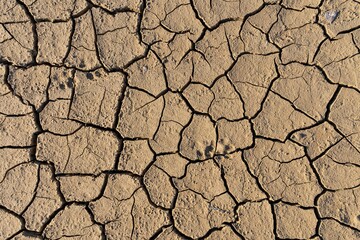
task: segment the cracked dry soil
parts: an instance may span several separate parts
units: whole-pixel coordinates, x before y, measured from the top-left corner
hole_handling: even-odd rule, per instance
[[[39,239],[72,239],[95,240],[149,239],[168,240],[182,239],[243,240],[297,239],[360,240],[360,2],[356,0],[144,0],[0,0],[0,239],[32,240]]]

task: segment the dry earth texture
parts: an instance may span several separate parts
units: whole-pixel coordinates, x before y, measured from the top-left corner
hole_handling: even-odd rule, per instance
[[[356,0],[146,0],[0,0],[0,239],[30,240],[43,239],[115,240],[130,239],[175,240],[179,239],[246,240],[295,239],[354,240],[360,238],[360,2]]]

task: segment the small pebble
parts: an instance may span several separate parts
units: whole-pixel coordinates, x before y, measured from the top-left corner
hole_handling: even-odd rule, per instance
[[[335,10],[332,10],[325,12],[325,18],[326,18],[328,22],[333,23],[335,21],[339,14],[339,11]]]
[[[148,67],[147,66],[143,66],[142,71],[143,69],[143,73],[146,73],[148,71]]]

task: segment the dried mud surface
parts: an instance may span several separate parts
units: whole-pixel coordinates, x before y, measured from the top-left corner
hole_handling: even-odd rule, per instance
[[[360,4],[357,0],[232,0],[0,0],[0,239],[32,240],[39,239],[80,239],[84,240],[151,239],[165,240],[188,239],[261,240],[278,239],[351,240],[360,239]]]

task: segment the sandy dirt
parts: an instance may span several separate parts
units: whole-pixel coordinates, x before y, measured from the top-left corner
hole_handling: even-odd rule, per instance
[[[91,0],[0,0],[0,239],[30,240],[43,239],[105,240],[144,239],[170,240],[185,239],[233,240],[309,239],[318,240],[360,240],[360,0]]]

